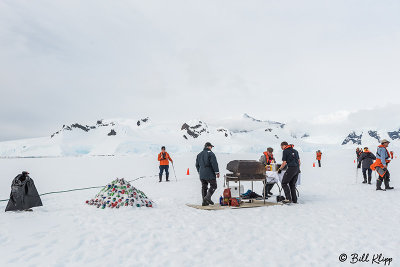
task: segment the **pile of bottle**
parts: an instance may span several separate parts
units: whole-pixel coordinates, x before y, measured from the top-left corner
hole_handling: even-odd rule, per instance
[[[93,199],[85,201],[89,205],[95,206],[102,209],[109,208],[132,207],[153,207],[153,202],[141,191],[132,186],[132,185],[123,178],[118,178],[113,181],[105,186]]]

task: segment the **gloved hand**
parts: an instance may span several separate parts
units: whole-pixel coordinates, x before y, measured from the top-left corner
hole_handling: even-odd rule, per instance
[[[299,173],[301,173],[301,170],[299,170]]]
[[[278,174],[279,174],[283,171],[281,169],[278,169]]]

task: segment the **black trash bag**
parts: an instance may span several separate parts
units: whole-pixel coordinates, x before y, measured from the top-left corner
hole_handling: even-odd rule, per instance
[[[32,179],[27,172],[23,172],[23,173],[16,176],[12,182],[11,189],[10,199],[5,210],[5,211],[9,211],[24,210],[29,209],[33,207],[43,206],[40,197]]]

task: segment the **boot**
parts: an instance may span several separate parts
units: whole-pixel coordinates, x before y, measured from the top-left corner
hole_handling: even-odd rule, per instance
[[[366,173],[365,175],[363,171],[363,177],[364,179],[362,183],[365,184],[367,183],[367,178]]]
[[[368,184],[371,184],[371,177],[368,177]]]
[[[169,182],[169,174],[166,174],[166,181]]]
[[[203,198],[202,206],[207,206],[210,204],[204,199]]]
[[[269,184],[265,184],[264,191],[263,193],[265,193],[265,198],[268,198]]]
[[[378,179],[376,183],[376,190],[382,190],[381,185],[382,185],[382,181]]]
[[[268,195],[272,196],[273,194],[271,191],[274,185],[275,184],[270,184],[268,188]]]
[[[159,182],[163,181],[162,180],[162,176],[163,175],[159,174]]]
[[[384,182],[385,186],[385,189],[388,190],[394,189],[394,187],[390,187],[389,184],[389,182],[386,178]]]
[[[214,205],[214,203],[211,199],[212,196],[215,190],[211,188],[208,191],[206,196],[204,197],[203,202],[205,201],[207,203],[211,205]]]

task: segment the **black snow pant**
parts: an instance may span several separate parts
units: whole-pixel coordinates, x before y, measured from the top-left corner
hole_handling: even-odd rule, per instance
[[[159,175],[159,179],[160,183],[162,180],[162,176],[165,169],[166,176],[166,180],[168,181],[169,175],[169,165],[160,165],[159,167],[160,171]]]
[[[368,180],[369,184],[371,182],[372,174],[372,170],[369,168],[363,168],[362,170],[363,176],[365,183],[367,180],[367,172],[368,174]]]
[[[272,194],[272,193],[271,191],[275,183],[266,183],[265,186],[265,193],[268,198],[268,194]]]
[[[388,170],[387,170],[383,177],[379,176],[379,178],[377,180],[377,189],[380,189],[382,184],[382,182],[384,182],[385,188],[385,189],[389,188],[390,176],[390,174]]]
[[[204,199],[207,195],[207,198],[211,199],[211,197],[217,188],[217,184],[216,179],[207,180],[205,179],[200,179],[202,184],[202,199]],[[210,184],[210,188],[208,188],[208,184]]]
[[[291,166],[293,167],[288,167],[288,168],[284,175],[282,179],[282,187],[284,191],[286,199],[294,203],[297,203],[296,185],[298,177],[299,171],[299,167],[297,166]]]
[[[321,166],[321,160],[318,160],[318,164],[320,168]]]
[[[362,162],[360,161],[359,160],[357,167],[357,168],[361,168],[361,166]]]

